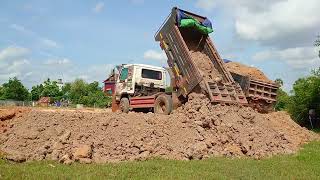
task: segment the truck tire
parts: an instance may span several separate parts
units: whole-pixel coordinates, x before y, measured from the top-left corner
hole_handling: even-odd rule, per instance
[[[120,102],[120,110],[124,113],[128,113],[129,112],[130,102],[129,104],[129,99],[125,97],[121,99]]]
[[[155,101],[154,108],[154,112],[158,114],[163,114],[168,115],[172,112],[173,106],[172,98],[169,96],[163,95],[161,95],[157,97]]]

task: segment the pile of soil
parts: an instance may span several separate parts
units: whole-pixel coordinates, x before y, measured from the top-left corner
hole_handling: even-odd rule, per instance
[[[213,81],[218,82],[222,80],[222,76],[219,72],[215,67],[210,59],[206,54],[199,51],[190,51],[191,58],[193,59],[203,76],[205,80],[211,82]]]
[[[4,122],[12,119],[13,119],[13,118],[18,116],[18,117],[22,115],[23,113],[28,111],[28,108],[11,108],[9,109],[0,109],[0,133],[2,133],[6,131],[7,129],[7,122]]]
[[[10,109],[8,110],[4,109],[0,109],[0,121],[3,121],[11,119],[16,115],[16,113],[15,109]]]
[[[265,82],[269,83],[273,83],[273,81],[269,79],[268,78],[263,72],[258,69],[254,67],[247,66],[243,64],[236,62],[230,62],[225,64],[226,67],[230,72],[238,74],[245,76],[249,76],[250,78]]]
[[[265,115],[260,114],[248,107],[232,106],[211,105],[208,99],[202,94],[191,94],[187,103],[170,115],[147,114],[130,112],[129,114],[105,112],[71,111],[60,110],[50,111],[35,109],[25,114],[21,117],[17,117],[10,121],[9,128],[6,132],[0,134],[0,151],[5,152],[7,159],[18,162],[33,160],[55,160],[67,164],[77,161],[84,163],[96,162],[97,163],[114,162],[128,160],[143,160],[148,158],[157,157],[182,160],[201,159],[213,156],[245,156],[257,158],[267,157],[272,155],[292,153],[296,152],[301,144],[312,140],[319,139],[317,135],[295,124],[285,112],[279,112]]]

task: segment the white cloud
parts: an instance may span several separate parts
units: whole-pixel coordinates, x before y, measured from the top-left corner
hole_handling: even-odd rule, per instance
[[[42,46],[50,48],[57,48],[61,47],[61,45],[55,41],[51,39],[44,37],[43,37],[39,35],[35,32],[21,25],[17,24],[10,24],[9,27],[10,28],[27,35],[30,36],[34,37]]]
[[[59,48],[60,46],[56,41],[49,39],[45,38],[41,38],[41,40],[42,44],[48,47],[53,48]]]
[[[45,61],[44,64],[47,65],[51,65],[49,66],[55,65],[59,66],[63,65],[63,66],[67,65],[71,65],[71,61],[70,60],[66,58],[61,58],[63,59],[50,59]]]
[[[94,6],[93,11],[93,12],[98,13],[100,13],[104,8],[105,4],[103,2],[99,2]]]
[[[248,40],[252,40],[261,42],[263,44],[271,44],[277,46],[287,46],[294,45],[292,46],[300,45],[314,36],[316,32],[315,30],[319,30],[320,26],[320,23],[318,7],[320,7],[320,1],[316,0],[310,0],[307,2],[299,0],[292,0],[288,1],[280,1],[271,5],[270,8],[264,11],[250,11],[246,8],[242,8],[236,13],[235,20],[235,26],[237,34],[243,39]]]
[[[4,74],[0,74],[0,82],[3,82],[4,84],[4,81],[7,81],[11,78],[19,76],[20,74],[16,72],[12,72],[14,73]]]
[[[26,59],[21,59],[23,60],[16,60],[11,63],[10,66],[7,67],[7,71],[18,71],[26,65],[30,64],[30,61]]]
[[[314,67],[320,65],[320,60],[317,53],[318,53],[317,48],[313,47],[299,47],[295,48],[289,48],[281,50],[268,50],[256,53],[253,57],[253,60],[259,61],[272,60],[279,61],[283,61],[293,68],[305,68]]]
[[[163,52],[159,52],[154,50],[147,50],[144,54],[144,59],[149,60],[154,60],[163,61],[167,59],[166,54],[162,51]]]
[[[196,3],[196,7],[203,9],[206,11],[209,11],[213,9],[217,6],[217,1],[211,0],[197,0]]]
[[[26,58],[30,51],[27,48],[15,46],[10,46],[0,51],[0,82],[2,83],[10,78],[17,76],[20,76],[24,72],[26,68],[30,63]]]
[[[14,58],[19,58],[19,57],[27,55],[30,52],[29,49],[21,47],[15,46],[10,46],[0,51],[0,61],[2,60],[6,60]]]

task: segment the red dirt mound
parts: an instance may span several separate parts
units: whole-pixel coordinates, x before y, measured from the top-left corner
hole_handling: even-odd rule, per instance
[[[169,116],[150,113],[146,114],[132,112],[128,114],[107,112],[69,111],[60,110],[56,111],[47,111],[36,109],[24,114],[23,116],[12,119],[8,131],[0,134],[0,150],[8,154],[7,159],[19,162],[31,160],[56,160],[67,164],[77,161],[84,163],[96,162],[100,163],[129,160],[141,160],[154,157],[185,160],[196,159],[201,159],[213,156],[245,156],[259,158],[280,154],[294,153],[298,150],[301,144],[319,138],[319,136],[299,126],[284,112],[268,114],[260,114],[248,107],[212,105],[204,95],[191,94],[188,102]]]
[[[0,109],[0,132],[5,132],[7,129],[7,122],[4,121],[8,121],[14,118],[15,117],[19,117],[29,109],[26,108],[12,108],[8,109]]]

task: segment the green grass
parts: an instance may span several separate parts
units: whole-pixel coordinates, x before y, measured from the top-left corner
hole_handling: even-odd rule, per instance
[[[317,133],[320,133],[320,128],[314,128],[316,129],[313,129],[311,130]]]
[[[81,164],[65,165],[47,161],[26,163],[18,164],[0,160],[0,179],[129,179],[218,179],[320,179],[320,142],[313,142],[306,145],[298,154],[294,155],[277,156],[270,158],[261,160],[257,160],[245,158],[240,159],[220,158],[214,158],[198,161],[186,161],[166,160],[158,159],[141,162],[126,162],[114,164],[95,164],[85,165]]]

